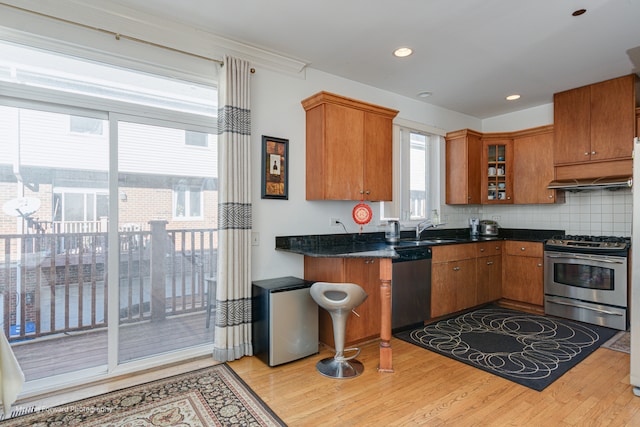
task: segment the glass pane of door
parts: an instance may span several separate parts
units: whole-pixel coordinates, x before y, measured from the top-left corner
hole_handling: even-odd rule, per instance
[[[118,362],[122,363],[168,352],[212,344],[214,329],[212,321],[215,297],[217,242],[217,141],[215,134],[207,134],[207,144],[191,145],[187,131],[147,122],[118,121],[119,195],[120,276],[119,281],[119,347]]]
[[[107,238],[108,132],[105,120],[85,116],[88,121],[101,123],[103,131],[100,135],[73,132],[71,115],[34,109],[0,106],[0,185],[0,309],[4,332],[28,381],[90,369],[106,370],[107,362]],[[101,193],[101,217],[96,216],[95,198]]]

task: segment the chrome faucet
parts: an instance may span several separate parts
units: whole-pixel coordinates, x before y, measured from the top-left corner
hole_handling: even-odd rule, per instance
[[[416,239],[419,240],[422,232],[427,229],[430,228],[435,227],[439,224],[433,224],[433,223],[431,219],[427,219],[427,220],[420,222],[416,227]]]

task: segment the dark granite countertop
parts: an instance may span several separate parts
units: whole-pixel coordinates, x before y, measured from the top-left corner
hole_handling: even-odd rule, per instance
[[[298,254],[315,257],[364,258],[398,258],[396,248],[407,246],[389,244],[385,242],[384,232],[375,232],[373,233],[351,234],[306,235],[294,236],[276,236],[276,249]],[[481,236],[475,239],[470,237],[468,228],[454,229],[436,229],[426,229],[421,236],[423,240],[438,239],[446,240],[441,243],[425,244],[428,246],[466,243],[496,240],[511,240],[543,242],[553,236],[564,234],[564,230],[511,229],[501,228],[498,236]],[[416,236],[411,231],[401,231],[401,239],[410,239]]]

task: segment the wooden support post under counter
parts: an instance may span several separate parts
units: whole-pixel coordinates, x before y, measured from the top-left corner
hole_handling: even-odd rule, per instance
[[[380,342],[379,355],[379,363],[378,370],[381,372],[393,372],[392,351],[390,340],[392,335],[391,293],[392,281],[392,262],[391,258],[380,259],[380,286],[381,308]]]

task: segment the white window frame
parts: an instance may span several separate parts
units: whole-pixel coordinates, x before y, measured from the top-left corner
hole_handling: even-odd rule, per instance
[[[411,227],[428,218],[411,218],[409,202],[409,171],[405,166],[409,161],[409,150],[410,146],[408,134],[411,132],[431,136],[426,142],[427,158],[426,170],[429,175],[425,177],[427,184],[427,205],[425,211],[429,216],[433,209],[437,209],[440,215],[442,187],[444,183],[441,153],[444,154],[444,130],[436,128],[419,123],[403,119],[395,119],[393,126],[393,202],[380,202],[380,217],[383,222],[390,219],[399,219],[402,226]],[[402,140],[403,134],[408,135],[404,144]]]
[[[97,216],[97,199],[98,195],[103,196],[109,196],[107,189],[97,188],[56,187],[53,188],[53,194],[59,194],[64,199],[66,194],[83,194],[85,202],[84,213],[83,221],[96,221],[100,219]],[[87,219],[86,204],[86,198],[88,194],[94,196],[93,204],[93,208],[94,214],[97,217],[93,219]],[[62,216],[61,221],[63,222],[67,220],[65,215],[64,206],[61,206],[61,212]]]
[[[201,187],[197,186],[190,186],[178,186],[173,189],[172,206],[173,219],[177,221],[183,221],[202,220],[204,217],[203,208],[204,210],[204,193]],[[191,208],[191,194],[195,191],[199,192],[199,209],[200,215],[196,216],[190,216]],[[185,195],[185,214],[181,216],[177,216],[177,200],[179,191],[184,191]]]

